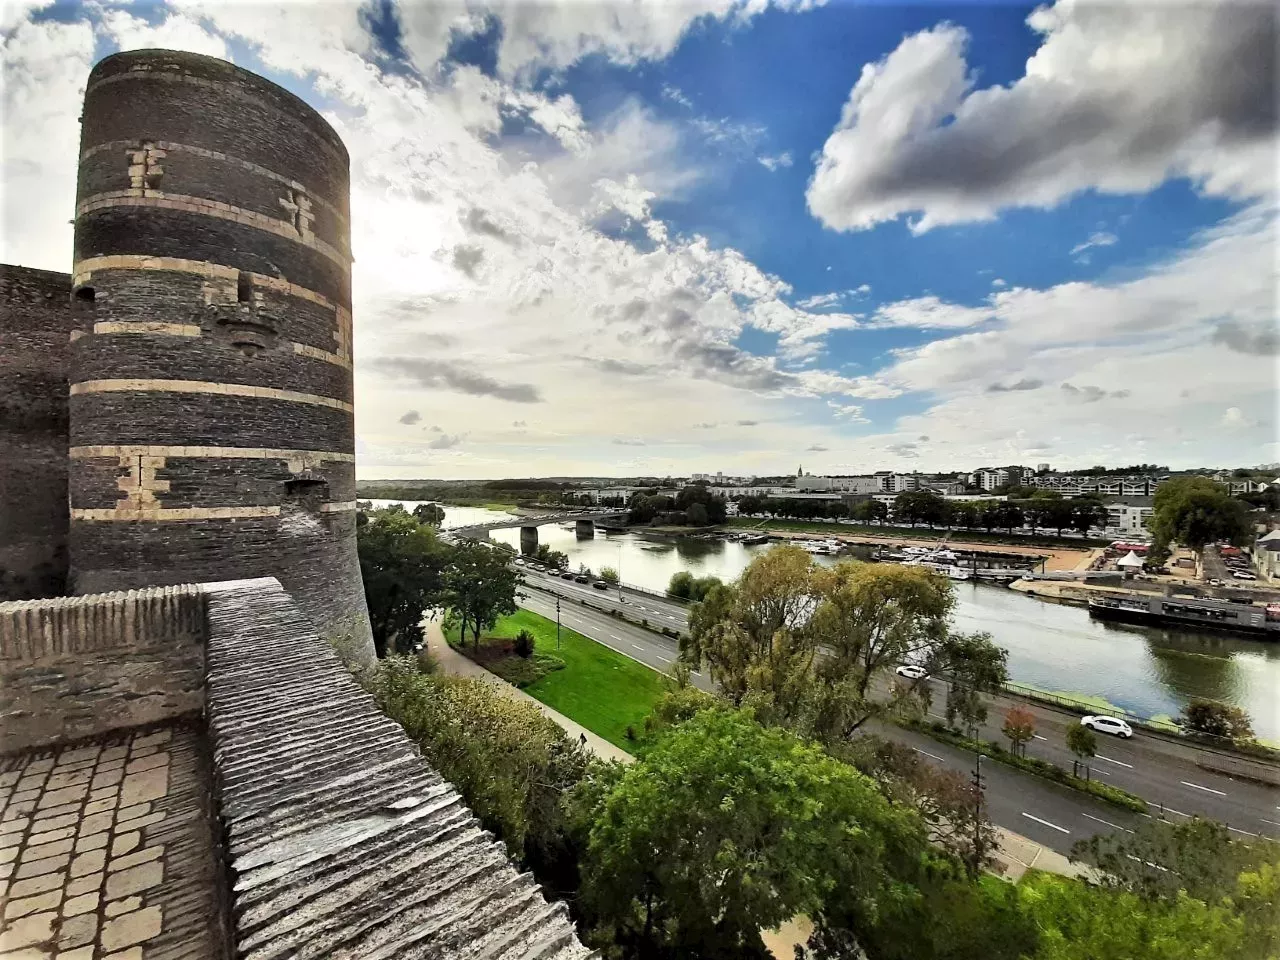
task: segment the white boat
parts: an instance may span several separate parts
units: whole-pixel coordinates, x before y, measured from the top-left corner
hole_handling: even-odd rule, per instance
[[[823,540],[819,541],[811,540],[807,540],[801,544],[803,549],[812,554],[817,555],[834,555],[839,552],[841,546],[837,541],[831,540]]]

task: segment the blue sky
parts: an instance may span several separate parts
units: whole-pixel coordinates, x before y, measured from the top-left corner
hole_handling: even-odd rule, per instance
[[[282,83],[325,112],[351,147],[360,474],[460,477],[791,470],[968,469],[991,463],[1234,465],[1276,461],[1276,14],[1264,5],[907,5],[716,0],[656,5],[486,3],[261,5],[206,2],[42,7],[29,1],[5,7],[5,261],[68,271],[78,103],[91,62],[111,50],[163,45],[225,57]]]

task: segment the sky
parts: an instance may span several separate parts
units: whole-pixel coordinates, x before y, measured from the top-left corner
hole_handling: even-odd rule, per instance
[[[1271,4],[1155,2],[954,5],[758,0],[389,3],[58,2],[0,0],[3,71],[3,262],[70,272],[79,106],[91,64],[112,51],[162,46],[223,57],[280,83],[323,112],[351,151],[358,474],[363,478],[772,474],[955,470],[1002,464],[1236,466],[1278,461],[1277,15]]]

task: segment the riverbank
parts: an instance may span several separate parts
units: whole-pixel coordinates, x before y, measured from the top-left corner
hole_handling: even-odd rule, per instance
[[[935,546],[945,538],[949,549],[1008,554],[1044,560],[1044,572],[1068,572],[1085,570],[1102,551],[1101,547],[1090,546],[1087,541],[1081,541],[1079,546],[1050,545],[975,536],[969,531],[957,535],[895,527],[869,529],[840,524],[791,521],[766,521],[762,527],[759,521],[736,519],[726,524],[723,530],[737,532],[748,529],[780,536],[785,539],[807,539],[817,536],[829,537],[841,542],[866,545],[896,547],[911,546]]]

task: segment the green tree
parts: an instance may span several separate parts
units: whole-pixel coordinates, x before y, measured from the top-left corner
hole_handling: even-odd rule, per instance
[[[1217,902],[1235,893],[1239,875],[1280,861],[1280,845],[1270,841],[1235,839],[1224,824],[1197,817],[1176,823],[1159,820],[1148,820],[1138,823],[1133,830],[1095,835],[1072,846],[1071,858],[1097,868],[1100,884],[1133,893],[1145,899],[1175,901],[1181,891],[1205,902]]]
[[[1194,732],[1235,741],[1247,741],[1253,739],[1254,733],[1249,715],[1242,708],[1206,699],[1192,699],[1184,709],[1181,722],[1185,728]]]
[[[1241,957],[1246,937],[1245,920],[1224,904],[1212,906],[1183,894],[1173,903],[1152,903],[1127,892],[1110,891],[1075,880],[1041,873],[1024,880],[1018,887],[1022,907],[1041,931],[1035,960],[1222,960]]]
[[[1077,760],[1073,761],[1073,773],[1078,776],[1078,769],[1079,761],[1086,760],[1095,756],[1097,747],[1097,739],[1093,730],[1077,722],[1068,728],[1065,739],[1067,747],[1076,756]],[[1086,779],[1088,775],[1088,766],[1086,765]]]
[[[873,682],[886,670],[903,661],[931,664],[937,660],[948,640],[946,623],[955,603],[950,582],[924,568],[889,564],[868,564],[845,561],[831,568],[815,568],[810,591],[818,602],[810,623],[815,640],[827,654],[817,666],[818,681],[814,698],[816,731],[826,740],[845,740],[873,716],[890,712],[911,691],[895,690],[887,699],[873,696]]]
[[[1150,523],[1154,539],[1165,544],[1176,542],[1197,551],[1214,541],[1227,541],[1240,546],[1247,546],[1252,541],[1253,529],[1247,506],[1240,501],[1229,496],[1225,488],[1204,477],[1185,477],[1167,481],[1157,489],[1153,502],[1153,512]]]
[[[1034,715],[1027,707],[1020,705],[1013,705],[1006,712],[1002,732],[1010,742],[1013,754],[1025,755],[1025,745],[1035,737],[1035,722]]]
[[[1100,498],[1095,495],[1090,494],[1074,498],[1070,502],[1072,509],[1070,526],[1082,535],[1087,535],[1090,529],[1096,527],[1105,527],[1108,519],[1108,515],[1105,505]]]
[[[438,527],[442,524],[445,516],[445,510],[438,504],[430,502],[417,504],[411,513],[419,522]]]
[[[947,673],[949,680],[945,710],[948,723],[953,723],[958,719],[966,726],[972,728],[984,722],[987,715],[987,706],[981,694],[996,691],[1008,680],[1007,663],[1007,651],[995,645],[989,633],[976,632],[971,634],[951,633],[938,652],[936,659],[940,669]]]
[[[686,512],[687,521],[690,525],[697,526],[706,526],[709,522],[707,509],[703,503],[692,503]]]
[[[363,521],[358,524],[358,555],[376,651],[380,658],[391,652],[408,653],[422,640],[421,623],[424,611],[440,604],[443,585],[443,573],[451,550],[437,538],[434,528],[422,523],[397,506],[361,513]]]
[[[611,567],[606,566],[601,568],[599,576],[601,580],[612,585],[617,585],[619,581],[619,576],[617,570]]]
[[[812,606],[812,576],[815,566],[809,554],[795,546],[779,546],[755,557],[741,575],[731,594],[721,596],[721,602],[728,601],[723,617],[713,623],[699,616],[696,631],[692,623],[685,655],[695,669],[705,662],[724,695],[739,706],[749,697],[771,722],[788,722],[804,702],[813,675],[816,647],[808,625]]]
[[[890,806],[870,779],[784,731],[762,727],[744,711],[704,710],[665,733],[643,757],[605,781],[582,788],[575,798],[579,821],[587,825],[583,867],[582,902],[597,937],[617,947],[622,957],[767,958],[759,933],[796,915],[818,912],[833,890],[868,914],[892,891],[891,856],[915,864],[924,853],[923,831],[913,814]]]
[[[461,626],[461,637],[465,641],[468,624],[472,628],[474,643],[478,650],[481,631],[492,628],[499,616],[516,612],[515,593],[521,581],[517,570],[509,566],[506,555],[477,543],[464,543],[453,548],[444,575],[443,601],[458,615]]]
[[[590,760],[587,753],[532,704],[507,698],[481,679],[421,674],[408,659],[386,660],[366,683],[383,712],[402,725],[434,768],[457,789],[484,826],[504,842],[509,852],[534,869],[541,881],[555,890],[570,892],[577,884],[578,852],[572,840],[561,801],[564,794],[584,779]]]
[[[559,569],[565,569],[568,565],[568,558],[565,553],[551,549],[547,544],[539,544],[533,555],[533,559],[542,564]]]
[[[691,599],[694,586],[694,577],[686,571],[679,571],[671,576],[667,590],[670,596],[681,599]]]

